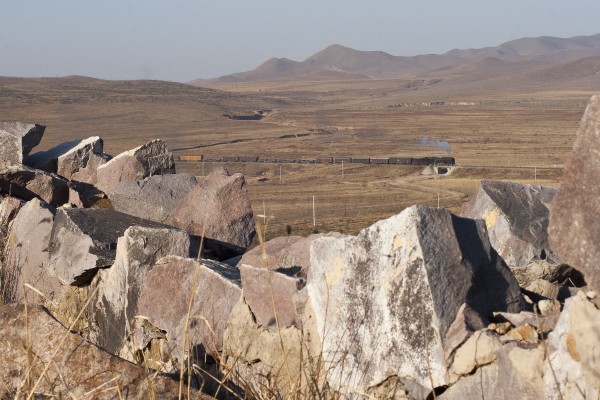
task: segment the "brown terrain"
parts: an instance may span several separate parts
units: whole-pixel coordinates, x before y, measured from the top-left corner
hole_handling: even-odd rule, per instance
[[[203,155],[207,157],[240,156],[286,159],[312,159],[322,156],[378,157],[455,156],[458,166],[445,176],[421,176],[423,168],[388,165],[323,165],[239,163],[225,165],[232,172],[245,173],[255,212],[267,225],[267,237],[284,235],[289,227],[293,233],[305,235],[314,230],[354,233],[377,220],[396,214],[409,205],[422,203],[442,206],[456,212],[482,179],[502,179],[556,186],[562,173],[562,167],[571,150],[578,125],[589,97],[600,90],[600,35],[567,39],[545,38],[521,39],[492,48],[473,50],[454,50],[443,55],[397,57],[381,52],[363,52],[333,45],[302,62],[273,58],[255,70],[217,79],[196,81],[186,84],[161,81],[107,81],[75,76],[59,78],[22,78],[0,77],[0,120],[37,122],[48,126],[39,151],[63,142],[98,135],[105,140],[105,151],[114,155],[158,137],[166,140],[176,155]],[[179,162],[177,171],[206,176],[217,163]],[[248,115],[264,110],[261,120],[232,120],[222,114]],[[451,145],[451,154],[426,143],[445,140]],[[312,201],[314,195],[316,224],[313,228]]]

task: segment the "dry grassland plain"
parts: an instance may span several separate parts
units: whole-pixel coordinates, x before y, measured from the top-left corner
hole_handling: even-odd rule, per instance
[[[597,88],[522,84],[518,82],[489,84],[432,79],[365,80],[341,82],[286,82],[215,84],[208,88],[158,81],[104,81],[78,77],[34,79],[0,78],[0,119],[38,122],[48,126],[40,149],[46,149],[64,141],[99,135],[105,140],[105,151],[113,155],[156,138],[165,139],[176,156],[202,154],[206,157],[241,156],[259,156],[263,158],[296,159],[330,156],[370,157],[449,155],[455,157],[459,166],[446,176],[430,177],[421,175],[422,168],[387,165],[344,164],[324,165],[238,163],[229,164],[178,162],[178,171],[206,176],[215,166],[224,165],[232,172],[243,172],[246,176],[255,214],[265,214],[268,238],[285,234],[290,227],[293,234],[307,235],[312,231],[337,231],[352,234],[380,219],[388,217],[415,203],[437,206],[444,207],[456,212],[482,179],[501,179],[556,186],[559,182],[563,165],[571,150],[578,124],[590,96],[598,92]],[[257,110],[270,110],[261,121],[230,120],[222,114],[249,114]],[[424,138],[448,142],[453,150],[450,154],[430,145],[422,145]],[[313,223],[312,203],[314,195],[316,227]]]

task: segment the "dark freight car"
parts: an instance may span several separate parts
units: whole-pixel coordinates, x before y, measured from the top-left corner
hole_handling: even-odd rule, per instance
[[[222,157],[222,161],[225,162],[239,162],[239,157],[229,156],[224,156],[226,157]]]
[[[329,157],[318,157],[320,158],[316,158],[316,163],[325,163],[323,164],[331,163],[333,162],[333,158]]]
[[[256,162],[258,161],[258,157],[248,156],[240,156],[239,158],[239,162]]]
[[[370,164],[387,164],[389,163],[389,159],[387,158],[370,158]]]
[[[431,162],[430,158],[426,157],[422,158],[412,158],[412,165],[430,165],[431,163]]]
[[[352,158],[352,163],[358,163],[369,164],[370,159],[368,158]]]
[[[352,162],[352,158],[350,157],[335,157],[337,158],[333,158],[333,162],[336,163],[350,163]]]
[[[395,164],[408,165],[412,164],[412,158],[408,157],[390,157],[389,160],[389,164]]]

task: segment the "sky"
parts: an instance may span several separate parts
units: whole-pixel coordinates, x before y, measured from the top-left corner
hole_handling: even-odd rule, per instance
[[[516,38],[543,36],[568,37],[600,33],[600,0],[431,0],[427,1],[381,0],[360,1],[348,0],[254,0],[134,0],[0,0],[0,76],[56,76],[81,75],[107,79],[156,79],[184,82],[199,78],[210,78],[253,69],[271,57],[286,58],[301,61],[332,44],[339,44],[360,50],[379,50],[401,56],[446,52],[455,48],[478,48],[497,45]]]

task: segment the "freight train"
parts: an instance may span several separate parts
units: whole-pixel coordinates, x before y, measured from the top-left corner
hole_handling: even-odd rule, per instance
[[[216,158],[205,157],[202,155],[183,155],[178,157],[180,161],[194,161],[217,162],[247,162],[270,163],[290,163],[313,164],[351,163],[370,164],[381,164],[410,165],[425,166],[429,165],[438,166],[451,166],[455,165],[455,157],[424,157],[420,158],[408,157],[390,157],[386,158],[376,157],[319,157],[312,159],[279,159],[263,158],[252,156],[227,156]]]

